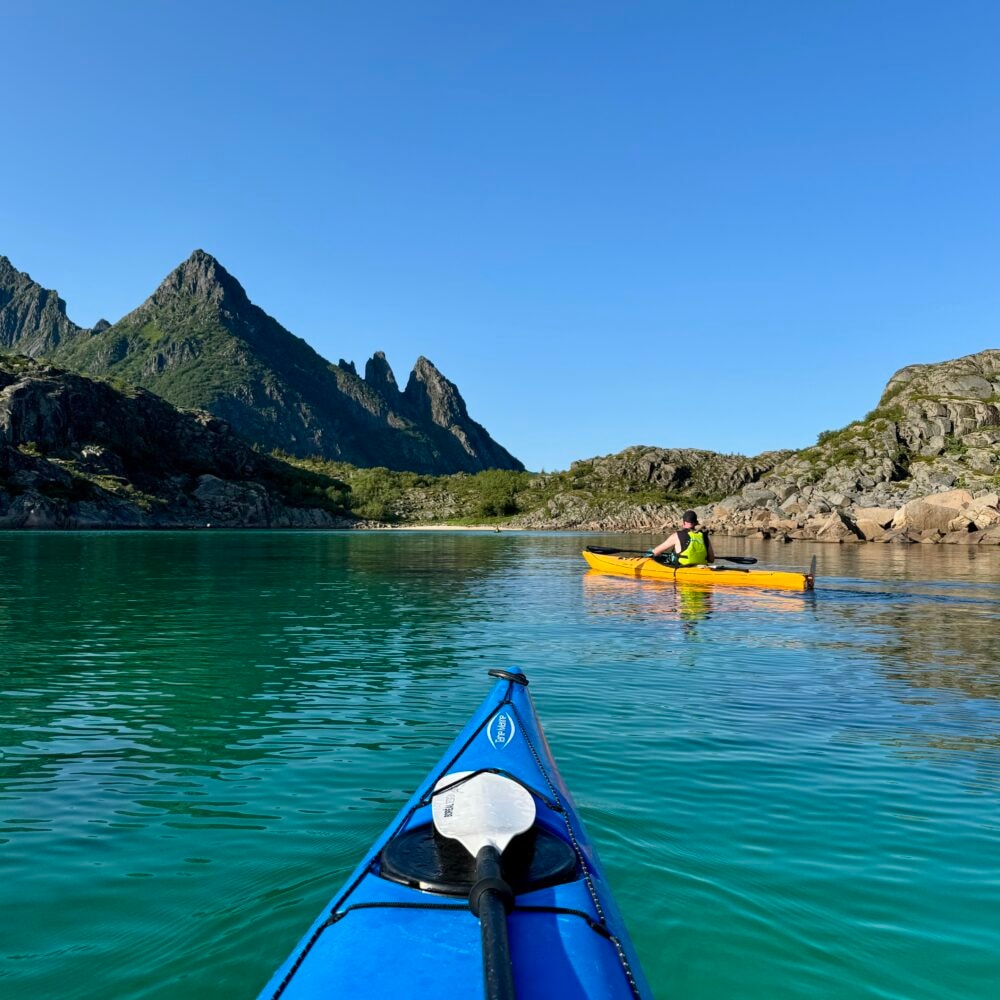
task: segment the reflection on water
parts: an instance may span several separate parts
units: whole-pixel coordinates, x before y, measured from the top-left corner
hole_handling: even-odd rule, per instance
[[[589,573],[578,552],[585,542],[639,548],[654,540],[512,533],[1,534],[0,560],[0,906],[10,914],[0,947],[0,990],[5,998],[253,996],[483,695],[486,668],[514,662],[525,668],[554,752],[594,837],[657,994],[675,997],[991,997],[1000,972],[1000,885],[996,796],[1000,780],[1000,553],[971,547],[808,546],[727,541],[727,550],[800,567],[819,554],[819,589],[806,594],[640,581]]]
[[[710,616],[716,606],[721,612],[740,613],[802,613],[811,607],[815,596],[812,592],[790,594],[784,591],[760,590],[744,587],[724,587],[705,584],[636,579],[603,574],[589,569],[582,577],[585,605],[588,613],[628,617],[659,616],[675,616],[679,622],[694,625]]]
[[[712,612],[712,593],[709,587],[696,584],[676,584],[657,581],[641,581],[623,577],[612,577],[590,570],[583,575],[584,606],[589,614],[635,620],[664,620],[664,624],[674,623],[689,637],[694,637],[698,623],[709,618]]]

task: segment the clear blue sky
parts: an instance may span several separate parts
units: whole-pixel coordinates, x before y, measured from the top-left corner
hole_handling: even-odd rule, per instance
[[[993,2],[747,0],[631,3],[461,2],[39,2],[3,9],[0,71],[4,108],[0,148],[0,251],[44,286],[58,289],[76,323],[115,320],[142,301],[173,267],[199,246],[219,258],[260,306],[330,359],[364,360],[383,349],[402,384],[418,354],[425,354],[460,387],[473,416],[531,469],[566,468],[571,461],[641,443],[749,453],[803,445],[873,408],[888,377],[905,364],[946,359],[1000,344],[1000,4]]]

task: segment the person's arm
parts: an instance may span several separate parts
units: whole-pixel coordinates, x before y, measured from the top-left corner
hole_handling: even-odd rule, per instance
[[[671,549],[676,550],[679,540],[676,532],[675,532],[659,545],[652,549],[653,556],[657,556]]]
[[[714,550],[710,536],[706,533],[705,539],[706,543],[707,556],[709,563],[715,563],[715,558]]]

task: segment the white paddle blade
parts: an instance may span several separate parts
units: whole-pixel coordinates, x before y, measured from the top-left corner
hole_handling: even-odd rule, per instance
[[[536,809],[533,797],[525,788],[512,779],[492,773],[481,773],[432,797],[432,814],[435,827],[443,836],[459,840],[474,858],[482,847],[490,845],[502,853],[513,837],[530,829],[535,819]],[[435,790],[451,785],[473,772],[450,773],[436,783]]]

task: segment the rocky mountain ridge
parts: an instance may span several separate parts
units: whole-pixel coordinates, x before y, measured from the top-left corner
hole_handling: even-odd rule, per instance
[[[790,453],[786,452],[765,453],[752,458],[740,455],[725,455],[697,449],[667,449],[645,446],[634,446],[615,454],[573,462],[567,473],[543,475],[533,481],[532,490],[543,493],[551,481],[558,484],[557,491],[538,507],[526,501],[530,509],[512,519],[513,526],[538,529],[549,528],[615,531],[637,531],[656,530],[675,521],[684,509],[699,504],[703,506],[744,486],[756,482]]]
[[[16,270],[6,256],[0,256],[0,350],[14,350],[33,356],[52,351],[63,341],[79,334],[82,330],[67,317],[65,303],[55,291],[42,288],[27,275]]]
[[[115,378],[151,390],[179,407],[204,409],[229,422],[238,433],[263,449],[436,474],[492,468],[521,469],[522,465],[471,418],[459,391],[428,359],[420,357],[402,393],[381,351],[368,361],[363,379],[352,363],[331,364],[250,301],[240,283],[212,256],[199,249],[169,275],[143,304],[113,325],[103,321],[88,331],[67,318],[63,301],[0,258],[0,346],[88,374]]]

